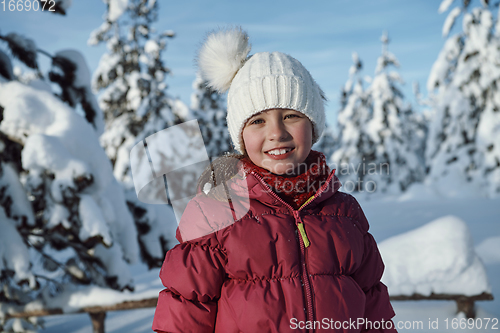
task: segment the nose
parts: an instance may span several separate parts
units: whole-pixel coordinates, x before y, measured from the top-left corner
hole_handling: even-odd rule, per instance
[[[290,135],[287,130],[285,125],[282,119],[273,119],[275,120],[269,122],[268,132],[268,136],[269,140],[274,141],[286,141]]]

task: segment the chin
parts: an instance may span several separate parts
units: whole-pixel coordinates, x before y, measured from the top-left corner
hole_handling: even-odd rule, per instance
[[[295,168],[283,168],[279,167],[281,168],[271,168],[271,170],[268,170],[274,174],[279,175],[292,175],[294,172]]]

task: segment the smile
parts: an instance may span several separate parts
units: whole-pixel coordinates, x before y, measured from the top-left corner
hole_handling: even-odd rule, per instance
[[[270,150],[264,153],[268,156],[268,157],[274,160],[281,160],[289,158],[293,153],[294,155],[295,147],[292,148],[277,148]]]
[[[284,148],[280,149],[275,149],[265,152],[268,154],[277,156],[285,154],[293,150],[295,148]]]

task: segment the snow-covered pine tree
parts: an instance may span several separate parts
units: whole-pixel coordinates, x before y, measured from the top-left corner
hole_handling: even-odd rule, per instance
[[[381,39],[383,46],[381,55],[378,59],[374,77],[368,90],[372,104],[372,114],[367,126],[366,131],[370,141],[374,143],[373,157],[368,161],[369,165],[365,175],[366,186],[370,180],[376,185],[377,190],[398,192],[406,190],[412,183],[422,181],[424,176],[424,169],[421,158],[417,155],[422,149],[413,150],[421,144],[423,136],[413,132],[418,126],[414,123],[418,118],[414,117],[411,106],[404,102],[404,97],[398,85],[404,83],[397,71],[390,70],[390,66],[400,67],[396,57],[386,49],[390,40],[385,32]]]
[[[209,159],[217,158],[226,152],[233,152],[231,141],[227,127],[227,120],[226,122],[227,111],[225,108],[225,101],[224,97],[215,91],[207,87],[206,83],[198,74],[192,85],[193,91],[191,98],[191,108],[193,117],[198,120],[201,131]]]
[[[77,50],[63,50],[54,55],[49,54],[43,50],[37,49],[35,43],[30,39],[24,37],[16,33],[10,33],[5,35],[0,35],[0,40],[5,41],[9,48],[13,57],[18,59],[27,67],[36,70],[33,72],[28,72],[26,78],[18,77],[18,80],[23,81],[30,85],[50,91],[51,89],[38,67],[38,54],[40,53],[50,58],[52,66],[48,74],[48,78],[59,86],[60,92],[56,92],[59,98],[83,114],[89,123],[92,123],[98,135],[102,134],[104,126],[103,121],[102,112],[98,105],[94,95],[91,90],[90,81],[90,72],[83,56]],[[14,79],[14,75],[12,69],[9,58],[4,52],[0,57],[2,66],[0,70],[4,77],[10,80]],[[64,1],[58,1],[57,5],[59,9],[55,9],[55,13],[65,12],[69,5]]]
[[[368,163],[374,161],[374,151],[373,144],[369,139],[366,132],[366,124],[371,116],[371,108],[369,96],[363,88],[363,81],[360,75],[362,68],[362,63],[357,53],[352,54],[353,63],[349,71],[349,77],[341,92],[341,108],[338,113],[337,122],[337,133],[335,139],[335,149],[330,159],[330,163],[337,169],[337,174],[342,182],[344,190],[349,192],[356,191],[364,191],[365,175],[363,171]]]
[[[499,6],[499,1],[481,1],[482,6],[470,9],[470,1],[464,0],[450,11],[443,27],[443,36],[448,36],[457,18],[462,15],[462,31],[449,37],[433,66],[427,82],[427,90],[434,93],[431,97],[433,104],[433,118],[430,126],[426,154],[428,179],[441,193],[454,195],[467,192],[478,193],[489,196],[498,196],[500,192],[500,68],[498,61],[500,57],[500,20],[491,11]],[[446,12],[454,1],[447,0],[442,2],[439,11]]]
[[[21,169],[21,155],[22,145],[12,141],[0,130],[0,257],[0,302],[8,306],[14,304],[24,304],[34,299],[34,295],[40,286],[36,276],[31,269],[31,260],[30,251],[25,239],[20,233],[20,229],[33,227],[35,223],[34,215],[22,184],[16,171]],[[26,320],[11,320],[6,322],[3,318],[2,313],[4,309],[0,313],[0,332],[33,332],[42,321],[30,319]],[[2,73],[0,77],[0,88],[5,80],[6,76]],[[8,58],[4,58],[0,62],[3,66]],[[0,116],[4,110],[0,105]]]
[[[84,57],[78,51],[72,50],[64,50],[56,53],[52,58],[52,66],[51,70],[48,74],[49,80],[59,85],[60,91],[59,98],[70,106],[82,112],[87,121],[93,125],[99,137],[104,131],[104,122],[102,112],[92,91],[91,86],[91,81],[90,72],[86,64]]]
[[[406,112],[403,113],[403,121],[406,125],[409,146],[411,151],[415,152],[424,170],[423,179],[419,180],[423,182],[425,178],[425,155],[428,132],[428,128],[430,120],[428,106],[428,99],[424,100],[420,91],[420,87],[417,81],[413,81],[413,91],[416,102],[416,106],[413,108],[408,108]]]
[[[75,89],[66,94],[53,92],[38,65],[37,55],[40,51],[33,41],[12,32],[1,37],[15,60],[33,71],[29,74],[14,74],[11,57],[2,51],[0,55],[0,228],[0,290],[1,311],[6,312],[35,300],[48,304],[53,296],[61,292],[69,292],[78,285],[91,284],[118,289],[132,289],[133,285],[127,263],[136,262],[139,251],[136,229],[131,215],[127,209],[123,191],[113,176],[111,164],[99,143],[98,124],[103,123],[98,107],[90,118],[83,103],[92,103],[93,96],[86,95],[85,100],[80,97],[90,92],[88,69],[83,57],[75,51],[60,52],[57,57],[72,66],[70,71],[64,71],[69,67],[60,67],[59,75],[66,78],[65,89]],[[0,329],[17,332],[34,328],[26,322],[16,320],[0,324]],[[70,106],[81,106],[80,112]]]
[[[137,227],[142,258],[150,268],[161,266],[166,251],[176,243],[175,236],[176,221],[170,206],[165,206],[146,204],[139,201],[133,187],[130,166],[130,152],[133,146],[152,134],[191,118],[189,108],[178,99],[173,99],[167,95],[167,86],[165,80],[170,71],[165,65],[163,58],[167,40],[175,35],[172,31],[156,33],[152,26],[157,19],[158,11],[158,3],[154,0],[106,0],[107,8],[105,22],[90,35],[89,44],[94,45],[106,43],[109,52],[102,56],[93,78],[94,89],[101,92],[99,104],[103,110],[106,125],[104,134],[100,138],[107,154],[113,164],[115,177],[122,182],[125,188],[128,207],[133,214]]]
[[[174,36],[172,30],[157,34],[151,25],[157,20],[158,10],[158,2],[149,0],[106,0],[107,6],[106,21],[90,35],[89,44],[96,45],[105,42],[109,51],[101,57],[100,62],[93,78],[94,89],[101,92],[99,103],[104,112],[106,125],[105,133],[101,136],[101,141],[114,166],[114,173],[117,178],[128,185],[132,185],[129,156],[131,148],[138,142],[152,134],[189,118],[189,109],[180,101],[167,96],[165,78],[170,72],[162,59],[166,46],[166,41]]]

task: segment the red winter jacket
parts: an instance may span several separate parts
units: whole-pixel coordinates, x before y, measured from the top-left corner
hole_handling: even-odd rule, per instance
[[[352,196],[338,191],[340,184],[333,171],[325,184],[312,199],[296,211],[272,192],[258,174],[249,174],[245,180],[235,176],[228,184],[231,202],[222,202],[200,193],[188,205],[182,217],[177,234],[180,244],[167,252],[160,276],[166,289],[160,292],[153,324],[155,332],[219,332],[223,333],[242,332],[358,332],[367,330],[363,322],[369,320],[374,327],[389,327],[394,314],[385,285],[380,282],[384,266],[373,237],[368,232],[369,225],[360,206]],[[393,332],[396,330],[368,330],[372,332]]]

